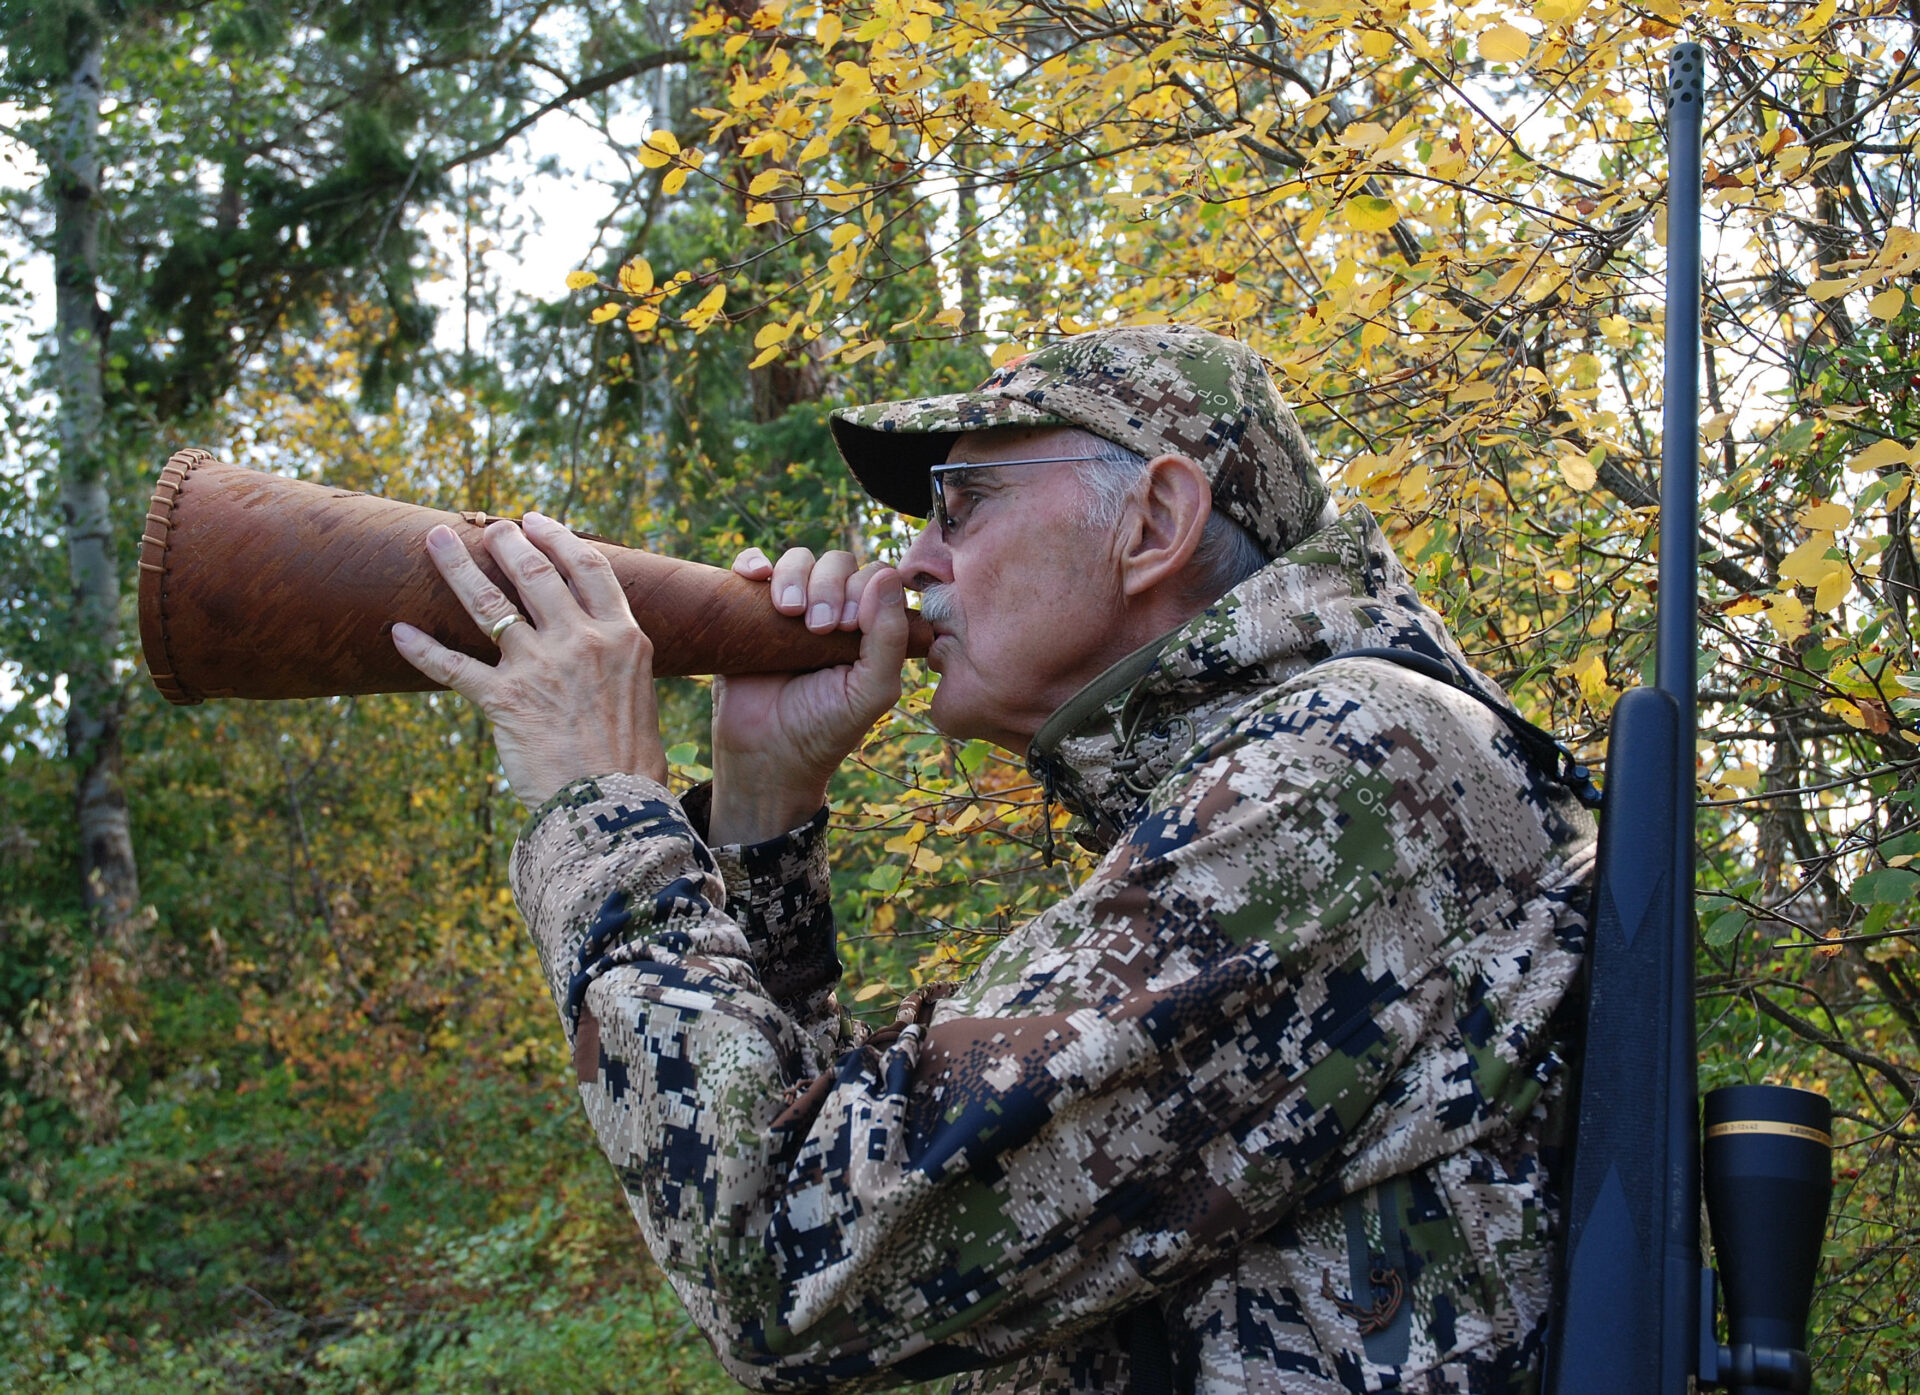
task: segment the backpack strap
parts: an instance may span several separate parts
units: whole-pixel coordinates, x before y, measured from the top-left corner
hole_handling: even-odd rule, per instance
[[[1481,703],[1504,723],[1532,767],[1569,789],[1585,808],[1599,809],[1602,795],[1592,782],[1589,771],[1559,739],[1465,681],[1453,665],[1427,654],[1406,648],[1370,647],[1341,651],[1315,663],[1312,667],[1342,659],[1363,658],[1390,662],[1453,688]]]

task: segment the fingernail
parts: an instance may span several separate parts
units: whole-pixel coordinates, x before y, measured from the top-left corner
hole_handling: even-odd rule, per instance
[[[789,586],[783,591],[781,603],[785,606],[792,607],[801,606],[804,602],[804,596],[802,590],[797,586]]]
[[[818,603],[812,607],[809,617],[809,624],[814,627],[824,627],[834,623],[832,610],[829,604],[823,603]]]
[[[895,607],[903,606],[905,601],[905,592],[903,584],[896,579],[885,583],[882,598],[884,604]]]
[[[552,521],[539,511],[529,510],[523,515],[523,523],[538,523],[543,525]]]
[[[842,625],[857,622],[859,611],[858,601],[847,601],[843,607],[841,618]]]
[[[428,533],[427,540],[429,547],[437,551],[445,552],[457,546],[457,540],[451,529],[443,525],[437,525]]]
[[[763,563],[767,561],[765,554],[758,548],[749,548],[743,554],[742,560],[752,563]]]
[[[392,628],[392,633],[396,641],[405,644],[412,644],[419,636],[421,632],[405,622],[396,622]]]

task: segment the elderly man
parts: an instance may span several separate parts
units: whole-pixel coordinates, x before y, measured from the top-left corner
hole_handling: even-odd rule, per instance
[[[821,673],[727,680],[717,687],[711,800],[670,794],[651,690],[648,650],[603,562],[553,521],[488,534],[528,613],[522,624],[448,534],[429,541],[443,572],[483,627],[506,621],[497,669],[461,658],[402,625],[401,651],[489,712],[509,779],[535,811],[514,852],[511,875],[571,1042],[583,1100],[653,1254],[732,1374],[758,1388],[871,1387],[964,1372],[963,1388],[1000,1391],[1517,1392],[1533,1388],[1540,1359],[1557,1207],[1550,1176],[1566,1070],[1563,1004],[1579,960],[1592,827],[1542,741],[1468,665],[1363,508],[1335,513],[1303,437],[1254,354],[1234,341],[1176,325],[1074,336],[999,370],[972,394],[836,412],[835,437],[858,479],[880,502],[929,521],[894,570],[834,554],[741,557],[781,611],[862,634],[858,662]],[[966,981],[910,993],[893,1027],[865,1035],[838,1010],[823,800],[829,776],[897,696],[907,633],[903,580],[934,627],[935,724],[1021,753],[1105,853],[1084,885],[1005,938]]]

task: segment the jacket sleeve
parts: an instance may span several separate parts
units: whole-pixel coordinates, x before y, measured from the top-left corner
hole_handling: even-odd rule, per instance
[[[1279,693],[1197,751],[1155,791],[1122,840],[1074,895],[1013,933],[955,995],[887,1041],[848,1046],[814,1076],[819,1024],[771,987],[765,911],[736,907],[713,858],[660,787],[626,775],[572,786],[532,823],[513,860],[514,883],[570,1034],[588,1113],[657,1259],[736,1378],[763,1388],[892,1383],[999,1361],[1107,1317],[1269,1229],[1296,1208],[1378,1181],[1502,1128],[1530,1106],[1550,1065],[1542,1033],[1578,958],[1566,928],[1582,833],[1531,776],[1499,723],[1470,699],[1352,672]],[[794,899],[824,913],[824,893]]]

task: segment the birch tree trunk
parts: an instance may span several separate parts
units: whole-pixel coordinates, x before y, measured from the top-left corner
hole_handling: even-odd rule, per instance
[[[123,696],[112,667],[120,639],[120,597],[110,518],[102,370],[101,315],[97,295],[99,220],[99,139],[102,46],[97,30],[76,41],[71,68],[55,99],[55,142],[50,154],[47,186],[54,205],[58,407],[62,507],[72,588],[67,733],[69,756],[77,777],[76,805],[85,901],[98,929],[110,930],[131,918],[139,902],[139,884],[122,781],[120,727]]]

